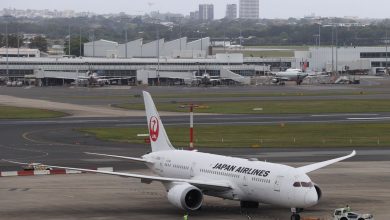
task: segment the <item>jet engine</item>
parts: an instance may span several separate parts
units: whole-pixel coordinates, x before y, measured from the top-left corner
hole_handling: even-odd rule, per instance
[[[187,183],[183,183],[183,184],[176,185],[171,188],[168,192],[167,196],[170,203],[177,207],[188,211],[192,211],[197,210],[202,206],[203,198],[203,194],[200,189]]]

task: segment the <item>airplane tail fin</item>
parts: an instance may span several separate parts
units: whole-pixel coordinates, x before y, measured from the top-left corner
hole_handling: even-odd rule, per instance
[[[147,119],[148,124],[151,147],[153,152],[160,151],[175,150],[168,137],[157,110],[154,103],[150,93],[143,91],[143,96],[144,100]]]

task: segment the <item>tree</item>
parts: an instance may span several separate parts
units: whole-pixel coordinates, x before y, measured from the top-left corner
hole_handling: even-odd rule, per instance
[[[1,33],[0,35],[0,48],[5,46],[6,42],[5,44],[5,39],[3,35]]]
[[[23,39],[21,37],[14,34],[10,34],[9,36],[8,34],[8,47],[11,48],[17,48],[18,46],[18,39],[19,41],[19,46],[20,48],[23,44]],[[6,35],[0,35],[0,47],[6,47],[7,43],[6,42]]]
[[[76,56],[83,56],[84,52],[84,48],[83,44],[89,41],[88,40],[86,37],[82,37],[81,40],[81,55],[80,52],[80,38],[78,37],[73,37],[75,38],[71,38],[70,45],[71,47],[70,54]],[[64,44],[64,51],[67,56],[69,53],[69,40],[67,40]]]
[[[22,46],[23,44],[23,38],[20,36],[13,34],[8,36],[8,44],[10,48],[17,48]],[[19,40],[19,44],[18,42]]]
[[[41,36],[38,36],[32,39],[30,44],[29,47],[33,49],[38,49],[43,52],[47,52],[48,50],[48,44],[46,38],[45,38]]]

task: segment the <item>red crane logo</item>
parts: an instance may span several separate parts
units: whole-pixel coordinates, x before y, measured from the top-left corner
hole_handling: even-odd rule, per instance
[[[154,142],[156,142],[158,138],[159,134],[159,121],[157,117],[154,116],[150,118],[150,124],[149,122],[150,126],[150,139]]]

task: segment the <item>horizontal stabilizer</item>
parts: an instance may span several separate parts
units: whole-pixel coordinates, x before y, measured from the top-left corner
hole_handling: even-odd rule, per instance
[[[129,157],[113,155],[105,154],[94,153],[88,152],[84,152],[85,154],[92,155],[107,157],[122,159],[134,161],[139,162],[147,163],[151,163],[153,162],[140,158]]]

